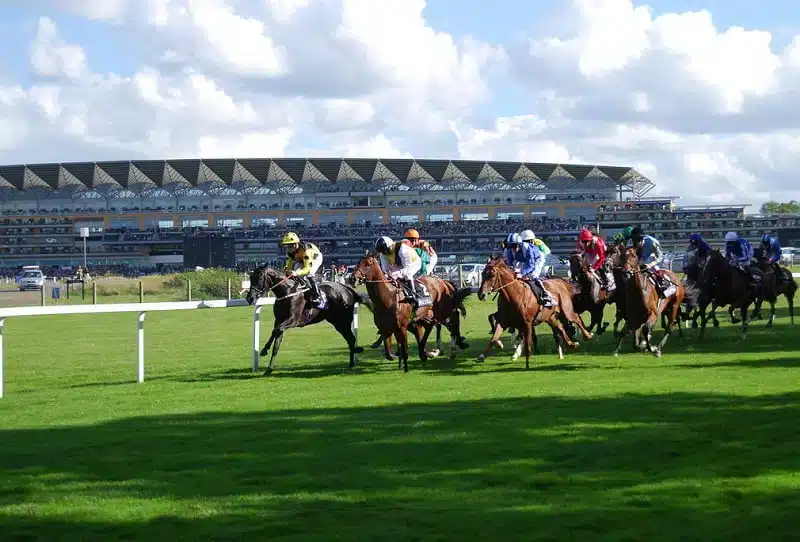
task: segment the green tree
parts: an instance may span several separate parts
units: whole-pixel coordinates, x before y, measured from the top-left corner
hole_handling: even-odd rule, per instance
[[[794,200],[787,202],[766,201],[761,207],[761,214],[767,215],[800,214],[800,202]]]

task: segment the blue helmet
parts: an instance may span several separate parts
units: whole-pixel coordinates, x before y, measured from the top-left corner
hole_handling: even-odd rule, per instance
[[[771,236],[769,234],[765,233],[764,233],[761,238],[761,242],[764,244],[769,244],[771,240]]]
[[[703,238],[701,234],[697,233],[692,233],[689,237],[689,239],[690,243],[694,244],[698,244],[703,241]]]
[[[516,233],[509,233],[506,239],[506,244],[509,245],[519,245],[523,242],[522,241],[520,234]]]

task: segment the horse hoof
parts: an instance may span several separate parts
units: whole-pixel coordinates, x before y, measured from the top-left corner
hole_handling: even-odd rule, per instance
[[[364,348],[359,346],[353,349],[353,353],[358,354],[360,354],[364,352]]]
[[[653,355],[657,358],[660,358],[662,354],[661,350],[659,349],[655,349],[657,350],[653,351]]]
[[[485,360],[485,355],[482,354],[478,356],[476,360],[476,363],[483,363]]]
[[[389,361],[394,361],[396,359],[395,356],[391,355],[384,355],[385,359]]]
[[[269,376],[274,370],[273,368],[269,367],[267,367],[264,371],[262,376]]]
[[[612,353],[612,355],[614,358],[618,358],[619,356],[619,352],[616,352],[616,351]]]
[[[259,354],[261,358],[267,356],[268,352],[268,349],[264,348],[266,349],[262,349]]]

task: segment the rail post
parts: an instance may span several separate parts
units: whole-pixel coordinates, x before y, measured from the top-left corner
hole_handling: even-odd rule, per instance
[[[232,282],[230,278],[228,278],[227,281],[227,299],[230,300],[232,299]]]
[[[144,294],[143,281],[139,280],[139,303],[144,303]]]
[[[144,321],[147,313],[143,311],[138,314],[137,334],[138,356],[138,368],[137,383],[144,383]]]
[[[252,367],[253,372],[258,372],[259,368],[260,346],[260,316],[263,305],[257,305],[254,310],[253,317],[253,344]]]
[[[92,304],[95,305],[97,304],[97,286],[96,282],[92,282]]]
[[[187,301],[192,301],[192,296],[191,279],[187,279]]]

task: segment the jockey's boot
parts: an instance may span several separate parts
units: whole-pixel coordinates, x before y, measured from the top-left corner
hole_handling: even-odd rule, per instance
[[[405,283],[408,296],[401,302],[408,303],[415,309],[419,306],[418,299],[418,294],[415,281],[412,277],[412,279],[400,279]]]
[[[311,299],[311,303],[316,307],[320,308],[323,303],[322,295],[316,280],[315,277],[309,275],[307,278],[308,283],[310,287]]]
[[[543,283],[541,279],[537,277],[532,279],[538,288],[540,293],[540,300],[544,308],[552,308],[553,304],[553,301],[551,297],[544,287]]]

